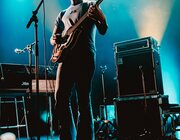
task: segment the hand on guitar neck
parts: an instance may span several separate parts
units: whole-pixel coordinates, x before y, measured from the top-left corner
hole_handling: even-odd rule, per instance
[[[94,4],[96,5],[92,5],[89,7],[87,17],[94,21],[100,33],[100,34],[104,35],[106,33],[107,27],[106,18],[103,13],[99,7],[99,4],[104,0],[99,0]]]
[[[88,17],[92,19],[94,21],[99,24],[103,23],[105,20],[105,16],[104,15],[97,5],[91,5],[88,10]]]

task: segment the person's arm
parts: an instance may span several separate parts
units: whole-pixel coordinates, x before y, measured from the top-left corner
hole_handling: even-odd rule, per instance
[[[100,34],[104,35],[106,33],[108,26],[107,25],[106,18],[101,9],[98,7],[91,5],[89,8],[88,12],[89,12],[88,16],[94,21]]]
[[[61,41],[61,36],[62,30],[55,25],[53,31],[52,35],[50,39],[50,42],[52,46],[56,46],[55,45],[60,43]]]
[[[62,42],[62,36],[61,35],[64,29],[64,24],[61,19],[62,19],[62,18],[65,13],[65,11],[61,11],[63,12],[60,12],[56,19],[55,24],[52,35],[50,39],[50,42],[52,46],[56,46],[54,45],[59,44]]]

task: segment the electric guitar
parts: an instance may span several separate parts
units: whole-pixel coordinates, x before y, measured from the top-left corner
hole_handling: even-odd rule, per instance
[[[88,15],[88,11],[76,22],[78,23],[76,23],[65,32],[66,31],[63,31],[61,36],[63,41],[62,42],[62,43],[54,45],[53,52],[52,51],[51,61],[54,63],[59,62],[57,63],[63,62],[63,61],[66,57],[69,52],[70,51],[71,51],[77,42],[78,38],[81,33],[83,29],[81,27],[82,22],[86,19]],[[95,4],[95,6],[99,6],[99,4],[104,0],[98,0]]]

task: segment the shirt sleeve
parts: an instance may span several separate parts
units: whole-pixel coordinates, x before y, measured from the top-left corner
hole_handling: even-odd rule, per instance
[[[62,17],[64,13],[62,12],[60,12],[56,18],[55,23],[56,26],[62,30],[64,30],[64,24],[62,20]]]

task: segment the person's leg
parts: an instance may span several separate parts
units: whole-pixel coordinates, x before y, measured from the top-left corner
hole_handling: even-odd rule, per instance
[[[79,112],[80,112],[78,128],[77,135],[77,140],[93,140],[95,139],[94,132],[94,128],[93,115],[91,101],[91,86],[92,78],[94,73],[95,65],[94,67],[94,62],[92,59],[91,63],[84,65],[82,65],[84,66],[79,68],[79,73],[76,82],[76,86],[78,98]]]
[[[74,121],[77,129],[77,127],[79,119],[79,112],[78,101],[77,92],[75,88],[73,88],[72,93],[71,99],[72,113],[73,111]]]
[[[60,134],[60,139],[63,140],[76,140],[76,130],[75,126],[72,112],[71,107],[70,99],[71,95],[71,91],[73,84],[73,79],[70,74],[69,76],[70,71],[68,65],[67,66],[65,65],[59,64],[58,68],[57,73],[55,96],[56,96],[55,113],[56,116],[59,121],[61,127]]]

